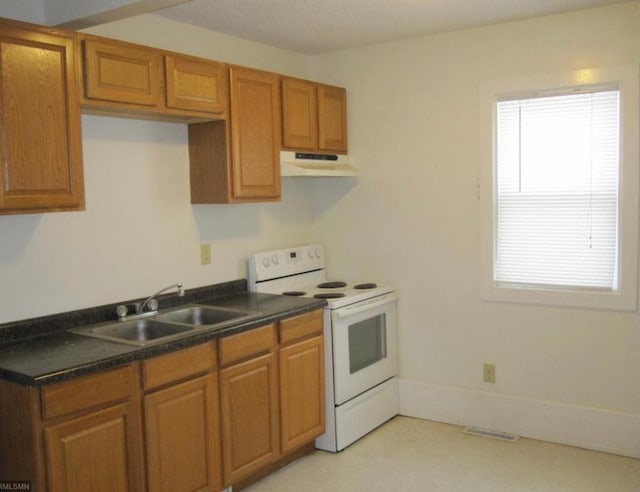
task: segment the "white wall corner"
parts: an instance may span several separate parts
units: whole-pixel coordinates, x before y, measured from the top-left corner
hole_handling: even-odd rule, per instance
[[[472,426],[514,434],[524,437],[612,453],[640,459],[640,415],[536,400],[482,391],[456,388],[406,380],[399,380],[400,415],[466,426]]]

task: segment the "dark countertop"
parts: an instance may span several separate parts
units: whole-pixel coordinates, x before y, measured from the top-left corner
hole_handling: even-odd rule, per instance
[[[236,281],[188,291],[184,298],[179,299],[175,296],[160,297],[161,309],[187,303],[205,304],[259,312],[255,317],[224,328],[212,331],[203,330],[185,337],[159,344],[141,347],[118,343],[66,332],[66,329],[115,319],[115,304],[107,306],[1,325],[0,332],[0,378],[25,385],[40,386],[69,379],[122,365],[137,360],[149,358],[254,328],[275,321],[324,307],[327,301],[316,299],[252,293],[246,291],[246,281]]]

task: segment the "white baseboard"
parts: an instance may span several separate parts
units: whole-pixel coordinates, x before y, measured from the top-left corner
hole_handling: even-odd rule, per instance
[[[612,411],[523,398],[488,392],[447,387],[399,379],[400,414],[408,416],[466,426],[471,426],[515,434],[525,437],[601,451],[632,457],[640,459],[640,415]]]

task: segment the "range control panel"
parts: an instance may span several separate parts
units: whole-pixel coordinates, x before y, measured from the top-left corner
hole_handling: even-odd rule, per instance
[[[262,252],[253,254],[250,258],[248,264],[250,281],[262,281],[292,275],[308,272],[325,268],[325,263],[323,246],[315,244],[285,249]]]

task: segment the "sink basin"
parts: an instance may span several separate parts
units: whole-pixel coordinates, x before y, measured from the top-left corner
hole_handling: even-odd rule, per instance
[[[117,322],[67,330],[74,333],[137,346],[142,346],[154,343],[160,343],[179,336],[184,335],[193,330],[193,326],[167,323],[156,320],[152,318],[147,318],[122,322]]]
[[[144,314],[145,318],[133,319],[120,322],[112,322],[89,326],[69,329],[68,331],[73,333],[136,346],[142,346],[161,343],[195,333],[223,328],[260,313],[218,307],[192,304],[164,310],[156,314]]]
[[[189,305],[163,312],[155,316],[154,319],[168,322],[185,324],[195,326],[209,326],[234,320],[247,316],[249,313],[242,311],[224,308],[196,305]]]

